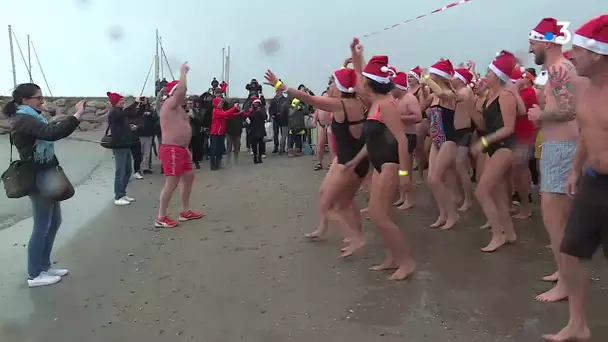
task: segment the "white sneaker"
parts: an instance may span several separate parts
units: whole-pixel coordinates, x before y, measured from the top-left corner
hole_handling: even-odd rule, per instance
[[[254,154],[253,150],[252,152],[251,150],[249,153],[250,156],[253,156]]]
[[[137,172],[133,174],[133,177],[136,179],[140,180],[144,178],[141,174],[142,173]]]
[[[48,275],[55,276],[63,277],[67,275],[69,273],[67,269],[55,268],[49,268],[46,272]]]
[[[134,202],[135,200],[135,199],[127,195],[126,195],[122,197],[124,198],[122,199],[124,199],[130,202]]]
[[[131,204],[131,202],[130,202],[123,197],[124,198],[117,199],[119,200],[114,200],[115,205],[120,206],[125,206]]]
[[[61,277],[59,276],[51,275],[44,271],[43,270],[36,278],[27,280],[28,285],[30,288],[37,287],[52,285],[57,283],[61,281]]]
[[[267,155],[266,154],[262,154],[262,158],[267,158]]]

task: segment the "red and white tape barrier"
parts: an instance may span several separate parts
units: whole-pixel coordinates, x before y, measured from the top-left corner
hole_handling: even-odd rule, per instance
[[[461,4],[470,2],[473,0],[462,0],[460,1],[454,2],[447,5],[441,8],[435,10],[429,13],[421,15],[393,25],[377,31],[364,35],[363,38],[366,38],[379,33],[389,30],[408,23],[417,20],[431,15],[442,11],[447,9],[455,7]]]

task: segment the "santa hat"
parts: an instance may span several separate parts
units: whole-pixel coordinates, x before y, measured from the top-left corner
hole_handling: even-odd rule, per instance
[[[529,39],[534,41],[541,42],[546,42],[555,43],[555,39],[559,36],[563,36],[563,33],[560,32],[560,28],[556,19],[554,18],[544,18],[534,29],[530,31],[529,35]]]
[[[259,103],[257,104],[261,104],[262,103],[260,99],[257,97],[252,97],[251,100],[252,100],[252,104]]]
[[[180,81],[175,80],[168,83],[167,84],[165,87],[166,87],[166,91],[165,92],[167,96],[171,96],[176,89],[179,82]]]
[[[460,80],[466,85],[472,87],[473,85],[472,81],[473,79],[473,74],[468,70],[464,68],[459,68],[454,71],[454,76]]]
[[[219,108],[220,102],[221,104],[222,99],[218,97],[214,97],[216,98],[213,98],[212,102],[213,108]]]
[[[112,106],[116,106],[118,102],[124,98],[123,96],[117,93],[109,92],[107,92],[107,95]]]
[[[504,82],[509,82],[513,70],[517,64],[517,58],[511,53],[507,51],[503,50],[497,54],[497,57],[489,64],[489,69],[495,73],[497,77],[501,79]]]
[[[429,73],[437,75],[446,79],[451,79],[454,75],[454,69],[452,64],[450,60],[448,59],[444,59],[436,63],[430,68],[429,69]]]
[[[422,72],[421,68],[418,66],[416,66],[416,67],[410,70],[408,74],[411,75],[419,81],[420,81],[421,76]]]
[[[573,45],[583,48],[601,55],[608,55],[608,15],[602,15],[590,20],[577,29],[574,34],[572,40]]]
[[[336,87],[338,90],[344,93],[355,93],[355,88],[357,77],[356,72],[352,69],[348,68],[344,68],[334,72],[334,79]]]
[[[394,78],[395,77],[397,73],[397,69],[395,67],[391,66],[389,66],[389,71],[391,74],[391,78]]]
[[[397,72],[396,75],[393,80],[394,83],[396,88],[404,91],[407,90],[408,86],[407,76],[408,75],[403,72]]]
[[[525,78],[525,76],[524,76],[526,71],[524,67],[520,66],[516,66],[511,73],[510,77],[510,81],[513,82],[515,82],[521,79]]]
[[[391,83],[391,71],[388,66],[388,56],[373,56],[369,61],[363,70],[362,75],[370,79],[379,83],[386,84]]]

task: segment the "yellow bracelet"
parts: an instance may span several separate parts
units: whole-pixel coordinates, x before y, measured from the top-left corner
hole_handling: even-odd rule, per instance
[[[283,83],[283,82],[279,80],[279,81],[276,82],[273,87],[278,90],[279,88]]]
[[[408,176],[409,174],[409,172],[405,170],[399,170],[398,173],[399,176]]]
[[[484,148],[487,149],[489,146],[487,139],[486,140],[485,136],[482,136],[480,140]]]
[[[430,75],[428,74],[426,74],[421,77],[425,80],[428,80],[430,77]]]

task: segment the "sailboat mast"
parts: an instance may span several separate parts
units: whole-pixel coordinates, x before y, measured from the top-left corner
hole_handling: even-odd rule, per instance
[[[229,97],[230,87],[230,69],[231,51],[230,46],[228,46],[226,61],[226,82],[227,82],[229,86],[228,87],[226,96]]]
[[[225,79],[226,74],[225,76],[226,58],[226,48],[222,48],[222,62],[221,79],[223,81],[225,81],[226,77]]]
[[[32,71],[31,56],[31,39],[29,34],[27,35],[28,51],[28,64],[27,66],[30,79],[30,83],[33,83]]]
[[[12,68],[13,80],[14,88],[18,87],[17,86],[16,71],[14,53],[13,39],[12,28],[10,24],[8,27],[8,31],[10,48],[11,60]]]

